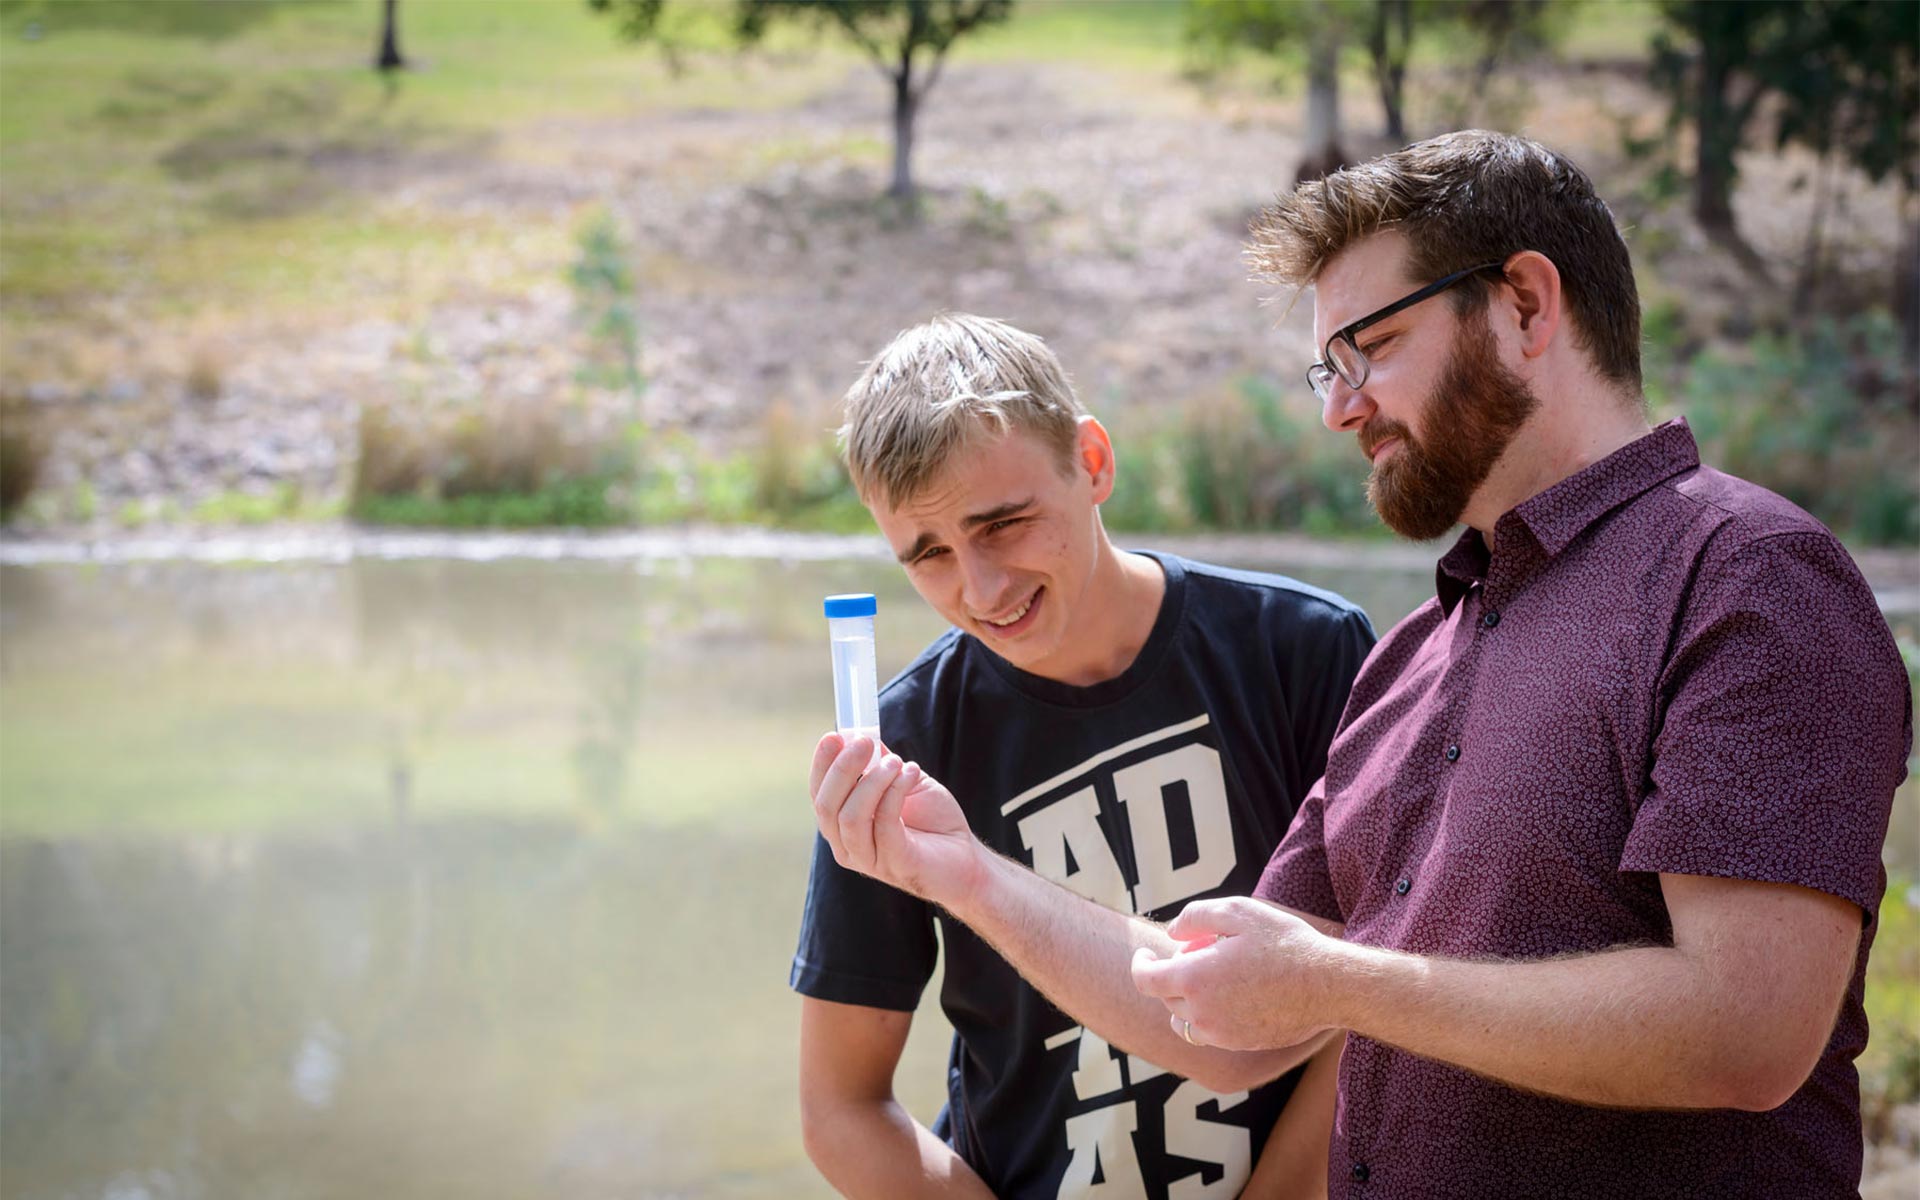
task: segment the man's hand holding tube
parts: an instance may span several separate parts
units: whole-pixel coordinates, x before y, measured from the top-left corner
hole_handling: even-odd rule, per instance
[[[846,740],[838,733],[828,733],[817,744],[812,763],[809,788],[818,828],[841,866],[878,879],[931,902],[949,907],[952,899],[968,895],[977,886],[988,852],[973,834],[958,803],[943,785],[889,752],[871,766],[874,744],[864,736]]]
[[[829,733],[816,746],[808,782],[818,829],[838,863],[941,906],[971,927],[1060,1008],[1117,1046],[1226,1095],[1265,1082],[1306,1059],[1321,1043],[1326,1023],[1303,1016],[1316,1010],[1301,997],[1290,1010],[1277,1010],[1262,990],[1294,974],[1294,952],[1337,944],[1338,925],[1313,923],[1261,902],[1240,899],[1194,903],[1170,928],[1097,905],[992,852],[975,837],[957,800],[937,781],[890,753],[875,761],[872,741]],[[1217,933],[1221,941],[1208,949],[1179,951]],[[1184,1022],[1195,1019],[1190,1039]]]
[[[1325,1019],[1329,997],[1324,995],[1327,972],[1344,944],[1294,913],[1254,898],[1196,900],[1166,927],[1169,934],[1188,948],[1167,958],[1143,947],[1133,953],[1132,974],[1136,988],[1166,1005],[1173,1030],[1199,1044],[1234,1050],[1257,1050],[1296,1045],[1336,1027]]]

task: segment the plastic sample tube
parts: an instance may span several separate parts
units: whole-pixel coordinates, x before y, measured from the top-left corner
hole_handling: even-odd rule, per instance
[[[836,728],[847,739],[863,735],[873,740],[878,754],[879,730],[874,620],[878,605],[873,594],[848,594],[826,597],[824,607],[830,634],[836,709]]]

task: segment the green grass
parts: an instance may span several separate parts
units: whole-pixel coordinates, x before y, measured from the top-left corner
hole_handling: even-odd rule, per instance
[[[1880,908],[1879,926],[1871,953],[1864,1001],[1870,1028],[1870,1040],[1858,1063],[1870,1114],[1878,1098],[1897,1104],[1920,1099],[1920,1080],[1914,1077],[1920,1062],[1920,909],[1909,897],[1920,897],[1920,880],[1894,871]]]
[[[599,477],[559,480],[530,493],[471,493],[457,496],[405,495],[374,495],[359,497],[352,509],[353,517],[368,524],[470,528],[608,527],[631,523],[631,509],[620,497],[616,483]]]
[[[13,0],[0,4],[0,277],[0,322],[11,334],[83,324],[99,296],[111,293],[144,317],[269,315],[311,321],[378,311],[401,317],[468,283],[476,254],[496,265],[487,286],[506,294],[548,279],[567,251],[567,221],[530,220],[510,208],[459,212],[393,205],[381,189],[406,162],[437,160],[479,170],[489,161],[568,170],[572,149],[549,133],[553,123],[633,124],[640,137],[649,111],[770,108],[790,105],[840,81],[859,58],[847,44],[794,27],[776,27],[761,54],[742,58],[731,49],[727,5],[679,6],[667,28],[678,49],[674,67],[656,48],[622,45],[609,22],[573,0],[495,0],[401,5],[401,44],[412,68],[387,81],[369,68],[378,26],[378,0],[198,3],[179,0]],[[1020,9],[1010,26],[955,52],[959,57],[1087,56],[1126,63],[1144,55],[1173,63],[1166,31],[1178,21],[1177,5],[1051,4]],[[759,146],[736,169],[752,170],[827,155],[880,163],[888,150],[878,128],[869,138]]]
[[[148,311],[260,310],[263,305],[309,318],[330,306],[382,304],[457,283],[476,250],[534,250],[542,278],[565,247],[565,228],[527,239],[522,215],[460,216],[392,206],[375,186],[393,162],[427,158],[471,164],[549,153],[532,126],[555,120],[616,122],[664,107],[770,107],[794,102],[845,71],[839,60],[741,75],[731,55],[700,52],[722,43],[716,17],[696,11],[675,30],[692,49],[676,77],[656,52],[622,45],[585,4],[526,0],[402,5],[402,46],[416,66],[389,82],[370,69],[378,3],[17,2],[0,5],[0,292],[7,324],[72,321],[99,293],[113,291]],[[509,289],[526,283],[509,275],[493,285]]]
[[[1185,21],[1184,5],[1177,0],[1027,0],[1016,5],[1008,22],[982,31],[956,44],[956,57],[989,60],[1069,60],[1114,67],[1178,69]]]
[[[340,515],[340,503],[314,499],[305,495],[297,485],[287,481],[264,493],[233,491],[222,492],[198,502],[187,515],[193,522],[212,525],[255,525],[283,521],[308,521],[328,519]],[[123,505],[117,516],[122,524],[134,526],[145,523],[148,515],[140,505]]]

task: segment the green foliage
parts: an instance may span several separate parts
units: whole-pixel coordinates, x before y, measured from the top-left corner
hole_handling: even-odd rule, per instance
[[[1911,114],[1920,109],[1920,5],[1911,0],[1664,0],[1660,8],[1668,26],[1655,37],[1653,78],[1671,97],[1670,127],[1691,123],[1697,139],[1696,208],[1706,219],[1717,213],[1731,225],[1730,192],[1738,174],[1735,156],[1745,141],[1749,125],[1765,106],[1776,112],[1775,144],[1799,143],[1823,155],[1833,151],[1877,181],[1894,173],[1912,190],[1920,138]]]
[[[871,520],[854,490],[831,439],[824,431],[810,437],[796,430],[783,405],[772,408],[752,449],[721,455],[707,452],[683,433],[658,439],[640,480],[634,515],[640,524],[695,522],[764,525],[829,532],[871,531]]]
[[[210,524],[231,524],[250,525],[297,519],[310,515],[302,490],[297,483],[287,481],[266,492],[224,492],[200,501],[190,513],[195,521]],[[126,524],[127,511],[123,507],[121,521]]]
[[[1115,438],[1116,478],[1114,492],[1100,508],[1104,524],[1111,530],[1133,533],[1181,532],[1193,527],[1193,516],[1187,508],[1180,484],[1181,467],[1176,437],[1143,432],[1136,436],[1119,435]]]
[[[524,492],[469,492],[452,495],[419,494],[369,495],[357,499],[351,512],[356,519],[371,524],[464,528],[603,527],[628,523],[630,513],[617,480],[605,477],[583,477],[557,480]]]
[[[588,7],[598,13],[613,15],[617,37],[630,42],[643,42],[657,34],[665,7],[665,0],[587,0]]]
[[[1270,60],[1278,83],[1296,75],[1295,57],[1307,54],[1310,38],[1330,34],[1338,43],[1349,41],[1364,27],[1376,0],[1323,0],[1312,4],[1283,0],[1193,0],[1188,6],[1184,36],[1189,58],[1189,72],[1203,78],[1222,70],[1241,53],[1249,52]]]
[[[1564,37],[1575,0],[1549,5],[1543,0],[1222,0],[1190,0],[1185,31],[1189,73],[1204,78],[1219,72],[1241,51],[1250,51],[1268,60],[1283,81],[1297,71],[1296,61],[1315,54],[1338,54],[1341,46],[1365,46],[1384,113],[1387,136],[1398,141],[1407,136],[1402,110],[1406,78],[1416,42],[1444,50],[1447,58],[1466,58],[1472,65],[1464,95],[1448,105],[1447,125],[1466,121],[1468,101],[1481,97],[1495,68],[1518,55],[1543,51]]]
[[[734,35],[742,45],[758,45],[775,23],[796,24],[839,34],[868,58],[891,83],[895,135],[893,176],[888,192],[910,218],[918,214],[909,166],[913,128],[918,108],[937,79],[946,54],[959,38],[1007,20],[1014,0],[736,0]],[[664,0],[588,0],[589,7],[600,13],[614,12],[622,39],[660,43],[672,54],[672,39],[662,32],[667,11]]]
[[[1244,378],[1229,392],[1199,399],[1170,427],[1130,431],[1116,438],[1119,471],[1115,495],[1102,508],[1108,526],[1127,532],[1196,529],[1242,531],[1288,530],[1333,535],[1382,531],[1365,495],[1365,465],[1348,440],[1325,434],[1305,393],[1296,401],[1279,381],[1261,376]]]
[[[1012,0],[739,0],[738,14],[741,37],[750,42],[760,39],[771,22],[784,18],[810,20],[823,27],[836,28],[884,66],[912,58],[924,49],[938,59],[960,38],[980,28],[1005,21],[1012,9]]]
[[[1777,492],[1805,508],[1842,535],[1873,543],[1910,544],[1920,539],[1920,481],[1915,478],[1913,454],[1920,434],[1914,399],[1920,381],[1901,350],[1898,328],[1882,311],[1845,321],[1821,318],[1802,330],[1757,336],[1745,348],[1708,350],[1648,381],[1648,394],[1657,406],[1687,416],[1707,462]]]
[[[640,330],[630,249],[611,213],[602,208],[583,223],[576,237],[576,256],[567,273],[574,295],[575,315],[587,343],[577,377],[582,383],[625,388],[637,395],[644,385],[639,366]]]
[[[1899,873],[1890,873],[1888,888],[1882,900],[1868,970],[1865,997],[1871,1039],[1861,1060],[1863,1119],[1869,1140],[1885,1141],[1893,1107],[1920,1100],[1920,905],[1920,883]]]

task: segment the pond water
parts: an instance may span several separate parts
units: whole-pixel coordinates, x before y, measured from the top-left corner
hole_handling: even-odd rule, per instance
[[[794,1097],[797,1004],[785,985],[813,829],[803,787],[811,743],[832,717],[821,595],[878,592],[881,672],[897,670],[940,628],[888,561],[671,557],[309,560],[273,565],[170,561],[0,566],[0,1159],[13,1198],[312,1197],[827,1196],[801,1150]],[[1282,570],[1359,600],[1384,630],[1429,593],[1431,559],[1362,548],[1295,559],[1229,553],[1235,564]],[[937,1110],[946,1033],[937,1009],[923,1007],[902,1073],[902,1099],[925,1120]],[[1913,843],[1913,813],[1903,810],[1896,844]]]

